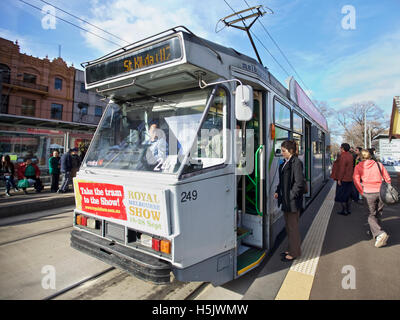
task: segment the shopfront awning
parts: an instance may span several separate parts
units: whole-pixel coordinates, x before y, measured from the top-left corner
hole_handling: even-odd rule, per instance
[[[66,130],[83,131],[87,133],[94,133],[98,125],[93,124],[89,124],[56,120],[45,119],[14,115],[8,114],[0,114],[0,124],[3,124],[16,126],[16,125],[29,127],[34,128],[42,128],[56,130]]]
[[[393,100],[393,104],[389,133],[389,141],[393,138],[399,138],[400,140],[400,96],[395,96]]]

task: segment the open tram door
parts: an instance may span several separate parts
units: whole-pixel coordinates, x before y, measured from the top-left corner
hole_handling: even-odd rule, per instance
[[[246,163],[247,167],[251,168],[247,174],[237,175],[237,250],[236,277],[240,276],[254,268],[260,264],[266,254],[264,241],[263,214],[265,206],[264,186],[265,180],[264,176],[265,168],[264,156],[265,152],[264,137],[263,133],[265,128],[263,109],[263,92],[253,91],[253,110],[251,119],[247,121],[239,121],[243,119],[237,113],[236,116],[241,132],[246,132],[246,135],[242,141],[246,141],[246,161],[251,161],[251,163]],[[249,134],[254,135],[249,139]],[[239,162],[238,167],[242,164]]]

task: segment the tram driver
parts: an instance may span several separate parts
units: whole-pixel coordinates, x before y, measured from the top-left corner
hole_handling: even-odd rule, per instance
[[[150,145],[146,152],[146,159],[149,165],[154,165],[159,164],[164,162],[167,156],[167,149],[168,151],[166,137],[164,131],[159,128],[158,127],[157,123],[152,123],[149,128],[149,140],[144,144]]]

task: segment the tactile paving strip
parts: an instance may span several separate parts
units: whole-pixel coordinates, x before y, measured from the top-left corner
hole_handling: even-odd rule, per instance
[[[303,240],[301,248],[302,252],[302,256],[294,261],[290,270],[314,276],[316,271],[325,235],[333,207],[335,203],[334,201],[335,193],[335,184],[333,184],[327,196],[317,214],[304,240]]]

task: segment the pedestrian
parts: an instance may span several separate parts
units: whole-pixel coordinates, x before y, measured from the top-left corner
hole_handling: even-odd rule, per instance
[[[53,151],[53,155],[49,160],[49,173],[51,176],[51,192],[57,192],[59,188],[60,165],[60,160],[59,153],[57,150]]]
[[[355,164],[356,165],[363,160],[361,158],[361,153],[362,149],[361,147],[357,147],[355,150],[356,155]]]
[[[79,149],[75,148],[73,150],[72,148],[71,158],[72,160],[71,179],[75,177],[76,177],[77,171],[79,170],[81,163],[81,162],[80,158],[78,154],[78,150]]]
[[[336,158],[337,159],[333,162],[332,166],[331,175],[330,177],[334,180],[337,181],[337,169],[340,156],[340,153],[337,153]]]
[[[304,188],[304,182],[303,165],[296,155],[297,146],[295,141],[287,140],[281,143],[281,153],[286,161],[279,166],[279,182],[273,198],[278,199],[278,206],[282,205],[281,210],[284,212],[285,226],[288,238],[288,250],[282,253],[282,261],[287,262],[292,261],[301,255],[301,238],[299,228],[299,223],[300,211],[302,207]]]
[[[350,147],[349,152],[352,156],[353,158],[353,167],[355,167],[356,157],[357,159],[357,154],[353,147]]]
[[[19,191],[19,190],[14,180],[15,170],[14,164],[11,162],[9,154],[1,157],[1,167],[2,175],[4,176],[6,187],[6,193],[5,191],[6,196],[11,196],[9,192],[10,192],[11,187],[13,187],[15,191]]]
[[[31,158],[27,157],[23,163],[21,163],[18,169],[18,179],[20,180],[25,179],[34,181],[34,187],[37,193],[41,192],[43,190],[43,186],[40,177],[40,170],[36,164],[32,162]],[[22,188],[25,194],[28,194],[26,187]]]
[[[380,189],[382,182],[382,176],[387,183],[391,184],[391,179],[385,167],[380,163],[372,159],[371,153],[367,150],[363,149],[361,152],[362,160],[355,168],[353,176],[355,186],[361,195],[365,198],[368,210],[368,222],[372,236],[375,240],[375,247],[381,247],[386,245],[389,236],[382,228],[381,221],[384,204],[380,197]]]
[[[335,201],[340,203],[342,208],[338,214],[344,215],[346,216],[350,214],[351,202],[353,194],[353,187],[354,189],[353,180],[353,170],[354,172],[353,163],[353,155],[349,152],[350,148],[349,143],[343,143],[340,148],[341,152],[339,160],[337,164],[337,170],[335,175],[337,183],[336,193],[335,197]]]
[[[63,172],[63,180],[61,186],[57,192],[58,193],[64,193],[69,191],[69,185],[72,181],[71,177],[72,163],[71,150],[72,152],[71,148],[70,150],[62,155],[60,161],[60,170],[62,174]]]
[[[361,195],[359,193],[357,189],[354,184],[354,180],[353,183],[353,200],[358,203],[363,199]],[[355,160],[355,166],[362,161],[361,154],[361,152],[363,148],[359,147],[358,146],[355,150],[356,157]]]
[[[371,155],[371,159],[375,161],[377,161],[376,155],[375,152],[375,148],[369,148],[367,149],[368,151]]]

